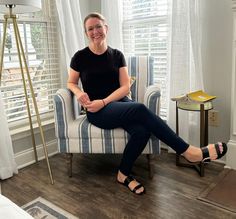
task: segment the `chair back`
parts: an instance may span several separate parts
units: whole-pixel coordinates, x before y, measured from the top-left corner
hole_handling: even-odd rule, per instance
[[[127,58],[126,57],[127,62],[129,75],[133,78],[134,78],[134,81],[131,87],[131,96],[134,101],[143,103],[144,99],[144,95],[147,87],[151,85],[153,85],[154,81],[153,76],[153,68],[154,58],[150,56],[132,56]]]

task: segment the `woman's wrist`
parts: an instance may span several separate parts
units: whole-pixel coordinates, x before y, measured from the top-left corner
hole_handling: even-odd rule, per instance
[[[104,99],[102,99],[102,101],[105,108],[106,104],[106,103]]]

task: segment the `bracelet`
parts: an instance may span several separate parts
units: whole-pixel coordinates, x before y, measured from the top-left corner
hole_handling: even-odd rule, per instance
[[[106,105],[104,99],[102,99],[102,101],[104,105],[105,107]]]

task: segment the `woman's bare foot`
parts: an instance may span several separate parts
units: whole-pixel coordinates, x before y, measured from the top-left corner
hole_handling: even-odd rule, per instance
[[[135,194],[142,194],[144,191],[145,190],[143,186],[142,186],[135,191],[134,190],[139,184],[140,186],[140,183],[138,181],[134,180],[132,180],[128,185],[129,189],[132,191],[134,191]],[[119,170],[117,176],[117,181],[122,184],[124,184],[125,180],[128,177],[121,172]]]
[[[190,145],[186,151],[182,154],[187,160],[191,162],[195,162],[202,161],[203,157],[203,154],[201,149],[197,147],[193,146]],[[210,160],[214,160],[218,158],[218,155],[216,149],[215,144],[209,144],[207,147],[209,151],[209,154]],[[220,152],[221,153],[223,152],[223,148],[222,143],[218,143]]]

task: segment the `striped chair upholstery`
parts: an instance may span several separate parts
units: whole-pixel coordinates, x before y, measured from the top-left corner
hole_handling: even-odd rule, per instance
[[[74,97],[74,95],[67,89],[58,89],[54,98],[55,126],[56,136],[58,140],[58,148],[59,152],[68,154],[70,159],[69,166],[69,174],[72,174],[71,166],[72,158],[71,154],[76,153],[101,153],[105,154],[108,153],[123,153],[124,148],[128,140],[129,136],[127,132],[120,128],[112,129],[101,129],[89,123],[85,115],[80,115],[80,106]],[[128,67],[130,75],[136,78],[131,88],[132,95],[132,99],[145,104],[150,109],[158,115],[160,108],[160,89],[155,85],[153,85],[153,57],[143,56],[131,57],[127,58]],[[159,140],[154,136],[151,137],[144,150],[143,153],[148,154],[159,154],[160,152]],[[150,175],[152,178],[152,174],[150,171]]]

